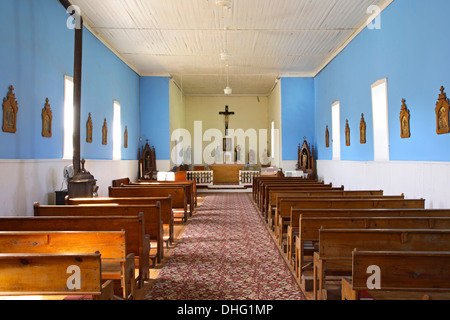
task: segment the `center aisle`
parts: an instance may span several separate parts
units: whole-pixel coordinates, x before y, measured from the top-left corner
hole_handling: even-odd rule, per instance
[[[207,195],[202,204],[196,212],[165,267],[161,271],[147,295],[145,300],[301,300],[306,299],[285,263],[253,204],[250,193],[222,193]]]

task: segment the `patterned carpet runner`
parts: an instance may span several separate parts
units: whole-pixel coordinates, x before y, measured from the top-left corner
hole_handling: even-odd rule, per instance
[[[179,242],[167,264],[161,271],[146,299],[151,300],[303,300],[304,296],[280,254],[253,204],[250,194],[238,193],[224,193],[207,195]]]

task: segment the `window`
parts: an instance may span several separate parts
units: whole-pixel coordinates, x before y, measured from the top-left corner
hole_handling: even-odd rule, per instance
[[[113,130],[113,160],[121,160],[122,139],[121,118],[121,105],[116,101],[114,101],[114,109]]]
[[[341,158],[341,148],[340,143],[341,145],[340,130],[340,102],[338,101],[332,104],[332,140],[333,160],[340,160]]]
[[[73,111],[73,105],[74,87],[73,78],[65,76],[65,86],[64,109],[64,142],[63,159],[73,159]]]
[[[272,121],[271,126],[271,158],[274,159],[275,157],[275,123],[276,122]]]
[[[373,119],[374,141],[374,161],[389,161],[390,156],[389,153],[389,141],[388,118],[388,111],[387,88],[387,79],[383,79],[376,82],[372,85],[372,103]]]

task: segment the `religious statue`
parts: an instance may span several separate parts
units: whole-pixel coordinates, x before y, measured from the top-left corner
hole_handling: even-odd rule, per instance
[[[125,126],[124,139],[124,148],[127,149],[128,147],[128,133],[127,126]]]
[[[102,143],[103,145],[107,145],[107,121],[105,117],[104,122],[102,130]]]
[[[187,164],[191,164],[191,148],[192,147],[188,146],[185,152],[185,156],[184,163]]]
[[[236,162],[242,161],[241,160],[241,148],[238,144],[235,148],[235,154]]]
[[[270,159],[268,155],[267,148],[264,149],[261,159],[262,157],[262,164],[264,165],[268,165],[270,163]]]
[[[364,118],[364,114],[362,114],[360,125],[360,142],[361,144],[365,144],[366,142],[366,123]]]
[[[215,150],[215,161],[217,164],[220,160],[220,149],[218,145],[217,148]]]
[[[407,101],[404,99],[402,99],[402,103],[400,115],[401,134],[401,138],[410,138],[410,113],[405,103]]]
[[[349,125],[348,120],[346,120],[345,135],[346,146],[350,146],[350,129]]]
[[[308,155],[305,149],[302,153],[301,166],[307,168],[308,166]]]
[[[51,109],[49,104],[49,100],[50,99],[46,98],[46,102],[43,110],[42,111],[42,136],[48,138],[52,137],[52,120],[53,118]]]
[[[256,164],[255,157],[255,152],[252,148],[249,152],[249,164]]]
[[[87,131],[86,136],[86,142],[88,143],[92,143],[93,139],[93,125],[91,115],[91,113],[89,113],[88,121],[87,122],[86,127]]]

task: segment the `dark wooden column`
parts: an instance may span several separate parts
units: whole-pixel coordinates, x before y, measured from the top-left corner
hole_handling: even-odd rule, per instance
[[[68,185],[69,193],[69,197],[73,198],[82,197],[92,197],[93,195],[96,180],[94,178],[89,172],[85,170],[84,165],[85,161],[81,159],[81,145],[80,140],[81,118],[81,95],[82,73],[83,36],[83,20],[81,16],[74,16],[76,21],[75,30],[74,59],[74,75],[73,120],[74,127],[73,136],[73,157],[74,177],[70,179]],[[71,12],[70,7],[72,6],[69,0],[59,0],[69,14],[76,15],[76,12]]]
[[[76,18],[78,23],[75,29],[74,61],[74,87],[73,108],[74,112],[73,119],[74,123],[73,140],[73,159],[74,173],[76,174],[81,171],[81,165],[80,136],[81,114],[81,92],[82,70],[83,35],[83,21],[81,16]],[[67,11],[72,5],[69,0],[59,0],[66,10]]]

